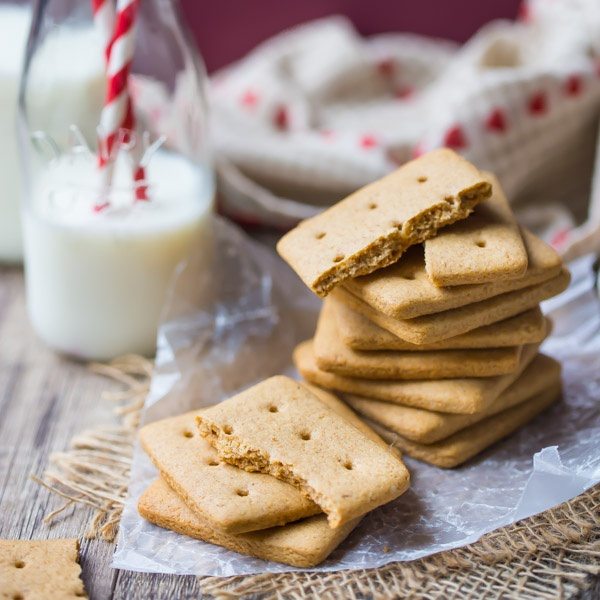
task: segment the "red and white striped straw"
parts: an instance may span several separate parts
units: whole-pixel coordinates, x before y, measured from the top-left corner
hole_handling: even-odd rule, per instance
[[[115,20],[115,10],[112,0],[92,0],[92,7],[95,26],[102,38],[102,42],[106,51],[112,39]]]
[[[112,7],[111,0],[92,0],[95,22],[106,45],[105,50],[107,86],[104,104],[100,118],[98,164],[103,173],[103,178],[107,189],[110,184],[114,159],[115,143],[120,141],[119,136],[127,137],[135,128],[135,121],[132,103],[128,88],[128,80],[135,47],[135,21],[140,0],[117,0],[116,11],[113,28],[108,27]],[[147,200],[146,187],[138,183],[145,180],[145,172],[143,166],[137,165],[134,174],[136,185],[136,200]],[[109,30],[113,31],[111,35],[106,35]]]

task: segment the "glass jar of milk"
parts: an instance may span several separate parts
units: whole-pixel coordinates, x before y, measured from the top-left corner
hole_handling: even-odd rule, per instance
[[[20,105],[20,127],[26,200],[23,213],[25,262],[28,310],[34,330],[52,348],[78,358],[104,360],[129,352],[151,355],[155,352],[157,327],[166,293],[176,267],[194,251],[196,256],[210,255],[214,181],[207,147],[202,65],[181,24],[177,9],[170,0],[119,0],[115,8],[114,1],[46,0],[34,11],[22,82]],[[107,81],[123,89],[111,97]],[[118,120],[110,111],[122,111]],[[113,52],[113,62],[106,59]]]
[[[16,263],[21,261],[22,253],[21,227],[20,223],[21,181],[19,171],[17,133],[15,125],[17,112],[19,83],[30,21],[31,12],[27,2],[0,0],[0,180],[2,184],[0,191],[0,263]]]

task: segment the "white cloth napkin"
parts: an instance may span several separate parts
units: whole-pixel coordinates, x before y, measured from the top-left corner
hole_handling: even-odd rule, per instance
[[[240,61],[214,75],[210,91],[213,144],[217,152],[222,211],[242,221],[288,227],[421,153],[442,145],[453,147],[482,168],[495,172],[525,223],[542,231],[558,247],[566,250],[595,227],[600,229],[600,190],[597,185],[592,208],[590,184],[596,151],[600,93],[600,2],[596,0],[531,0],[525,4],[520,22],[497,21],[487,24],[461,49],[452,43],[409,34],[385,34],[362,39],[344,17],[334,17],[299,26],[265,42]],[[593,222],[575,231],[589,217]]]

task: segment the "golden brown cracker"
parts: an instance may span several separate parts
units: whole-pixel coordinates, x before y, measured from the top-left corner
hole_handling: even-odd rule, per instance
[[[276,246],[278,251],[311,290],[324,297],[334,286],[347,279],[372,272],[395,262],[409,246],[419,243],[435,235],[438,229],[468,216],[476,204],[491,195],[491,186],[474,166],[449,149],[438,149],[407,163],[394,172],[362,188],[323,212],[301,223],[285,235]]]

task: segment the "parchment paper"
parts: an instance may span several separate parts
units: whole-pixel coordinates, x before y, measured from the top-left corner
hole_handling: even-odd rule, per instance
[[[505,441],[498,444],[464,466],[449,472],[406,458],[412,477],[411,489],[398,500],[371,513],[319,570],[377,567],[393,561],[414,559],[474,542],[485,533],[550,508],[583,492],[600,480],[600,305],[595,289],[590,255],[570,264],[574,280],[566,293],[544,304],[555,323],[554,335],[543,345],[543,351],[563,361],[565,399]],[[215,219],[213,254],[196,255],[177,275],[160,331],[156,371],[144,412],[146,422],[214,403],[266,377],[281,372],[295,375],[290,359],[294,344],[313,335],[319,303],[272,251],[252,241],[231,225]],[[151,525],[139,517],[135,508],[139,495],[156,476],[156,471],[139,447],[135,451],[129,499],[124,510],[113,567],[139,571],[221,576],[288,571],[293,568],[250,558]]]

